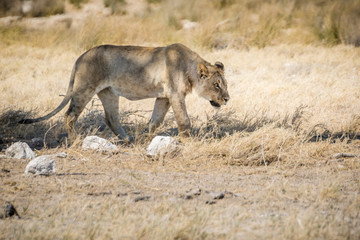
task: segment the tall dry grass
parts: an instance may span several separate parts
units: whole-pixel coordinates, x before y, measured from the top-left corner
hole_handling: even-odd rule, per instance
[[[209,49],[219,49],[228,47],[242,49],[252,45],[261,48],[285,43],[312,44],[331,46],[342,43],[359,46],[360,1],[349,0],[345,1],[338,0],[324,1],[320,0],[312,1],[308,0],[272,1],[263,0],[255,1],[229,1],[217,0],[207,1],[203,0],[197,1],[138,1],[141,11],[132,13],[126,6],[131,5],[125,1],[107,1],[103,3],[99,0],[99,6],[104,4],[109,7],[113,6],[112,13],[121,12],[107,17],[96,15],[87,15],[88,19],[82,22],[80,29],[77,27],[72,29],[57,27],[53,31],[27,30],[20,26],[15,25],[0,28],[3,41],[18,41],[34,45],[58,45],[75,47],[84,50],[95,45],[103,43],[132,44],[166,44],[174,42],[182,42],[193,47]],[[184,20],[196,22],[197,26],[191,29],[183,29]]]
[[[360,50],[356,46],[357,22],[352,22],[352,13],[357,17],[357,1],[351,1],[345,6],[337,6],[341,1],[238,1],[234,0],[188,1],[149,1],[144,2],[146,11],[107,16],[90,14],[71,27],[61,25],[45,29],[32,28],[22,22],[0,27],[0,148],[3,150],[12,143],[19,140],[30,142],[34,138],[42,138],[46,147],[36,151],[39,156],[66,151],[69,157],[56,160],[58,175],[46,177],[28,177],[23,174],[26,162],[22,160],[4,159],[0,161],[0,206],[5,200],[14,203],[23,219],[0,219],[0,239],[39,238],[99,239],[104,238],[163,239],[359,239],[359,200],[360,64]],[[42,115],[54,109],[61,101],[66,90],[73,65],[79,55],[89,48],[103,43],[157,46],[174,42],[184,43],[210,62],[220,61],[224,63],[231,98],[228,104],[219,110],[214,110],[206,100],[199,98],[195,92],[187,97],[187,106],[193,128],[191,137],[183,140],[177,137],[174,113],[170,110],[157,134],[172,135],[180,141],[180,149],[177,155],[151,160],[146,157],[146,149],[152,137],[142,133],[151,115],[154,100],[131,101],[119,98],[121,121],[127,132],[137,137],[132,146],[120,146],[120,152],[114,155],[84,151],[79,147],[85,135],[96,134],[116,143],[117,139],[105,125],[100,101],[96,97],[88,104],[78,123],[80,135],[76,144],[70,148],[64,146],[63,112],[48,121],[31,125],[17,125],[18,119]],[[189,201],[180,196],[196,188],[212,191],[228,191],[226,197],[213,205],[205,204],[208,196],[205,192]],[[151,196],[149,202],[134,202],[134,190]],[[183,18],[199,23],[194,29],[183,29]],[[335,153],[352,153],[354,157],[333,158]]]
[[[0,17],[7,16],[15,16],[36,17],[40,17],[47,16],[64,13],[65,9],[65,1],[61,0],[35,0],[31,1],[11,0],[2,0],[0,3]]]
[[[188,112],[192,119],[194,139],[187,143],[183,153],[186,158],[196,158],[200,156],[220,156],[231,164],[268,164],[298,156],[299,145],[308,148],[307,142],[319,139],[327,142],[340,141],[345,138],[358,138],[359,128],[359,80],[360,53],[357,48],[343,45],[331,48],[300,45],[282,45],[274,47],[267,47],[263,49],[251,48],[245,50],[227,49],[213,52],[203,51],[199,48],[200,55],[211,62],[222,61],[225,66],[231,100],[228,105],[218,111],[214,110],[206,100],[199,98],[195,92],[187,98]],[[22,109],[26,111],[36,111],[38,116],[44,114],[58,105],[66,91],[72,66],[77,57],[78,50],[69,50],[57,48],[47,49],[25,46],[14,45],[8,47],[2,53],[0,64],[2,71],[1,91],[4,95],[0,109]],[[120,111],[123,116],[122,120],[130,133],[136,136],[141,133],[150,117],[154,102],[152,99],[132,102],[120,97]],[[104,122],[101,113],[94,112],[93,119],[99,119],[92,123],[81,122],[79,126],[82,134],[87,134],[99,128],[104,129]],[[172,111],[167,114],[166,123],[160,133],[177,127]],[[103,111],[100,102],[95,98],[88,106],[84,116],[98,110]],[[62,113],[53,119],[60,120],[59,129],[53,128],[54,137],[64,131],[61,127]],[[319,156],[330,155],[331,147]],[[145,147],[149,139],[138,143]],[[4,128],[2,135],[6,133],[10,129]],[[113,137],[108,131],[106,137]],[[319,155],[316,149],[313,155]],[[42,132],[38,137],[44,137]]]

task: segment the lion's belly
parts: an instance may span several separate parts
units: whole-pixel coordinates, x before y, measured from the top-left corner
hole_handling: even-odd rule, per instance
[[[160,65],[156,67],[146,66],[148,67],[135,67],[121,68],[113,74],[110,81],[110,86],[112,90],[116,95],[124,97],[130,100],[139,100],[149,98],[157,98],[159,97],[164,98],[166,94],[164,90],[166,76],[165,71],[165,65]]]
[[[123,54],[112,60],[112,64],[108,65],[110,70],[106,81],[108,85],[116,95],[124,97],[130,100],[139,100],[149,98],[165,97],[164,88],[166,80],[166,65],[163,57],[156,55],[151,52],[148,54],[141,53],[135,52]]]
[[[165,97],[164,91],[163,87],[146,84],[132,84],[126,83],[128,84],[122,84],[122,86],[112,86],[111,88],[112,90],[116,95],[124,97],[130,100],[139,100],[149,98],[157,98],[161,97],[161,98]]]

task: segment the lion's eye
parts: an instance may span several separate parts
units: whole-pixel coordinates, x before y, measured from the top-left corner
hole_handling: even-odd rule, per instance
[[[215,83],[214,85],[216,89],[220,89],[220,87],[219,83]]]

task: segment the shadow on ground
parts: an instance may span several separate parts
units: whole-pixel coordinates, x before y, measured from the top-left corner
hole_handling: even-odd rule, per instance
[[[204,122],[196,118],[191,119],[193,127],[191,133],[193,137],[200,139],[221,139],[239,132],[246,132],[250,133],[270,124],[275,128],[283,128],[290,129],[296,133],[304,135],[303,124],[306,120],[306,107],[301,106],[292,114],[288,114],[283,117],[268,117],[267,112],[261,112],[254,115],[246,114],[240,119],[233,111],[219,113]],[[6,109],[0,114],[0,151],[15,142],[19,141],[26,142],[32,149],[40,149],[44,147],[50,148],[54,148],[65,145],[65,140],[67,136],[63,122],[63,117],[60,117],[38,123],[28,124],[19,124],[18,122],[27,118],[34,118],[38,116],[35,110],[29,111]],[[106,138],[110,138],[114,136],[105,123],[103,110],[91,110],[82,116],[77,123],[77,128],[80,135],[99,135]],[[350,141],[354,139],[360,139],[360,133],[342,132],[331,133],[325,126],[318,124],[305,134],[305,141],[313,142],[322,141],[334,141],[338,139],[342,141]],[[134,120],[134,115],[139,115],[138,111],[120,112],[122,125],[128,134],[137,138],[139,142],[149,141],[146,137],[142,137],[142,133],[147,132],[147,126],[148,120],[144,118]],[[177,136],[178,132],[175,119],[173,113],[168,115],[163,125],[157,132],[158,135]]]

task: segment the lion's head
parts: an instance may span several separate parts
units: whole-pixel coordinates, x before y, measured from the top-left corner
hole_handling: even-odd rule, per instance
[[[224,76],[224,65],[220,62],[216,62],[214,65],[199,63],[197,67],[197,71],[200,84],[197,90],[198,94],[202,97],[208,100],[212,106],[219,108],[221,105],[225,105],[230,98],[227,88],[227,82]]]

